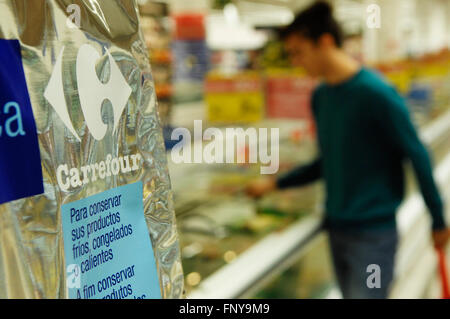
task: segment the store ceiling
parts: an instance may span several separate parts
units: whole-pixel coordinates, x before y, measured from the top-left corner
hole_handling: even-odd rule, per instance
[[[254,26],[278,26],[288,24],[291,22],[295,14],[315,1],[313,0],[235,0],[234,3],[238,9],[242,21]],[[335,8],[335,13],[338,20],[348,23],[361,19],[364,15],[364,10],[362,0],[334,0],[332,2]]]
[[[232,0],[238,9],[241,21],[252,26],[265,26],[270,27],[284,25],[290,23],[294,17],[295,13],[301,10],[316,0]],[[331,2],[336,9],[336,15],[340,21],[344,21],[353,20],[359,17],[363,14],[362,10],[363,0],[332,0]],[[143,2],[151,1],[167,3],[173,7],[192,7],[194,3],[183,0],[137,0]],[[208,6],[208,2],[212,5],[213,0],[195,0],[201,6]],[[223,12],[220,10],[212,10],[211,15],[218,15]]]
[[[236,0],[235,2],[236,4],[247,3],[253,4],[257,6],[262,5],[266,5],[279,6],[288,8],[293,11],[296,11],[307,5],[312,2],[314,1],[312,0]]]
[[[264,5],[270,6],[283,7],[287,8],[294,12],[297,12],[314,2],[314,0],[235,0],[233,1],[237,6],[245,5],[249,7],[252,5],[256,9],[264,7]],[[349,7],[350,9],[356,6],[362,6],[362,0],[332,0],[331,3],[337,7],[341,8],[345,8]]]

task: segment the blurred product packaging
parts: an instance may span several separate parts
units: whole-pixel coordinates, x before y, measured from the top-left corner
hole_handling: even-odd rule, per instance
[[[183,296],[183,277],[171,190],[161,129],[156,108],[157,103],[147,50],[140,31],[136,2],[132,0],[49,1],[34,0],[30,1],[0,1],[0,298],[179,298]]]

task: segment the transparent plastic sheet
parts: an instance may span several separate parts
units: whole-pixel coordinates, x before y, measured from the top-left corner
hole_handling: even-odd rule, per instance
[[[67,298],[64,252],[61,221],[61,206],[116,187],[141,181],[144,186],[143,195],[144,213],[151,239],[163,298],[183,298],[183,277],[169,175],[167,170],[166,155],[156,107],[157,103],[148,58],[148,52],[139,28],[139,18],[136,1],[130,0],[0,0],[0,39],[19,39],[26,81],[37,129],[44,185],[44,194],[17,200],[0,205],[0,298]],[[86,43],[96,50],[101,57],[95,65],[98,79],[106,84],[112,72],[109,53],[131,89],[131,94],[117,124],[111,102],[106,99],[101,110],[102,121],[107,125],[107,133],[99,140],[93,137],[81,108],[76,75],[76,61],[79,48]],[[125,174],[114,175],[69,189],[62,189],[58,183],[56,171],[61,164],[67,164],[69,168],[99,163],[109,154],[115,157],[140,154],[141,164],[139,169]],[[44,94],[62,50],[63,93],[73,128],[78,138],[68,129]],[[73,12],[67,9],[73,3],[80,8],[80,28],[71,26],[67,22]]]

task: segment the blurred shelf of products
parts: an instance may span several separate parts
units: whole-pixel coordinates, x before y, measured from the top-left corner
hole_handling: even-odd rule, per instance
[[[187,127],[194,137],[194,121],[203,120],[203,130],[213,126],[224,132],[228,127],[278,128],[280,137],[278,148],[280,173],[314,158],[317,152],[315,130],[310,108],[310,96],[318,82],[307,77],[303,71],[291,67],[275,30],[292,22],[294,14],[312,2],[305,0],[274,1],[269,0],[201,1],[140,1],[143,31],[146,38],[159,102],[160,117],[164,126],[170,173],[173,186],[187,297],[193,298],[338,298],[326,236],[319,228],[324,194],[323,185],[319,183],[300,189],[276,193],[257,201],[245,195],[243,185],[260,175],[260,164],[248,164],[249,143],[237,150],[247,161],[241,164],[177,164],[172,161],[170,150],[178,141],[171,141],[171,133],[175,127]],[[450,1],[433,0],[375,1],[331,1],[347,36],[344,46],[349,53],[366,65],[380,72],[406,99],[414,120],[434,159],[439,186],[446,201],[450,203]],[[429,221],[413,175],[408,167],[407,182],[408,195],[398,215],[398,222],[401,235],[392,297],[420,298],[437,297],[436,260],[428,237]],[[374,3],[380,7],[383,20],[380,28],[367,28],[367,6]],[[414,283],[407,276],[414,276]]]

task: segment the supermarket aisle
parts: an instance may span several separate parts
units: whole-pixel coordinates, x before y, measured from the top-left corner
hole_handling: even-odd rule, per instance
[[[325,193],[321,182],[305,188],[276,193],[258,200],[250,199],[242,190],[244,185],[258,176],[261,165],[247,162],[236,165],[215,163],[176,164],[169,151],[168,157],[172,180],[187,294],[193,298],[236,298],[240,297],[307,298],[338,297],[326,236],[318,233]],[[174,83],[169,126],[187,128],[194,138],[196,121],[202,120],[203,130],[211,128],[220,130],[224,145],[228,143],[225,132],[227,128],[278,128],[280,133],[279,146],[275,149],[279,154],[280,174],[298,165],[310,161],[317,154],[316,133],[310,105],[311,95],[318,82],[306,76],[305,71],[291,67],[281,40],[275,31],[286,24],[281,17],[291,21],[294,15],[309,5],[312,1],[292,1],[288,6],[244,1],[193,6],[177,4],[173,9],[176,27],[170,41],[178,43],[173,47]],[[333,1],[336,17],[343,26],[345,35],[344,48],[359,61],[381,73],[406,100],[415,125],[422,130],[440,120],[440,129],[423,134],[422,138],[430,149],[437,166],[450,150],[450,146],[443,142],[448,127],[445,118],[450,106],[450,57],[447,40],[444,35],[450,11],[446,3],[411,1],[398,2],[376,1],[383,21],[396,21],[389,24],[381,23],[380,28],[369,26],[370,11],[365,1]],[[425,248],[429,243],[429,219],[424,209],[419,208],[417,213],[403,213],[404,226],[395,296],[408,292],[416,298],[425,296],[425,287],[433,273],[431,261],[420,266],[418,260],[430,260],[430,253]],[[410,166],[406,175],[407,193],[411,195],[419,190]],[[247,140],[237,152],[245,158],[253,145]],[[210,55],[207,71],[201,65],[205,60],[205,41]],[[204,92],[197,96],[199,79],[204,83]],[[413,276],[417,284],[412,288],[406,284]],[[224,34],[236,34],[236,41],[226,38]],[[237,138],[248,138],[243,130]],[[191,28],[192,33],[179,31],[183,28]],[[195,150],[195,138],[188,141]],[[190,64],[194,57],[199,60],[198,64]],[[236,282],[229,282],[230,277],[236,278]],[[418,233],[420,238],[412,241]]]
[[[208,165],[202,164],[178,165],[171,162],[170,166],[175,192],[175,203],[177,212],[188,295],[194,298],[209,297],[226,297],[324,298],[329,295],[337,296],[327,244],[316,232],[321,213],[324,193],[322,185],[318,184],[304,189],[274,194],[257,201],[247,198],[241,191],[242,185],[258,176],[258,165]],[[311,160],[317,152],[309,102],[312,91],[317,83],[306,77],[302,70],[289,70],[280,40],[271,37],[262,49],[254,50],[242,47],[220,47],[216,38],[212,48],[211,70],[205,77],[205,98],[173,105],[173,124],[193,129],[193,122],[201,118],[209,128],[218,126],[224,133],[227,127],[276,127],[280,129],[280,172],[285,172],[294,166]],[[424,12],[434,15],[434,9],[415,2],[403,2],[398,8],[387,2],[380,2],[382,15],[399,15],[390,18],[403,21],[396,25],[382,26],[381,30],[365,29],[365,5],[356,2],[336,3],[339,20],[346,25],[349,35],[345,46],[353,56],[364,61],[381,72],[407,100],[416,126],[422,129],[444,116],[449,109],[449,51],[434,47],[425,52],[426,45],[418,45],[418,39],[432,19],[424,18],[412,24],[410,40],[407,44],[392,29],[403,29],[402,23],[411,23],[406,17]],[[413,240],[414,245],[401,254],[400,268],[404,275],[398,276],[400,291],[408,290],[402,281],[411,276],[416,258],[423,259],[423,244]],[[450,150],[449,146],[435,141],[440,133],[425,134],[426,143],[432,145],[433,157],[439,162]],[[213,7],[214,17],[205,26],[210,35],[218,27],[221,7]],[[407,221],[406,225],[418,223],[421,228],[422,240],[427,241],[428,218],[424,217],[415,221]],[[417,186],[410,168],[407,176],[408,194],[416,192]],[[237,8],[242,19],[250,17],[250,9],[244,9],[244,4],[238,3]],[[229,283],[227,278],[239,275],[241,284]],[[362,25],[362,33],[351,27],[352,23]],[[444,40],[440,34],[436,41],[444,45]],[[266,10],[255,4],[251,10]],[[421,275],[427,282],[429,273]],[[416,290],[424,290],[422,282]],[[414,235],[414,230],[404,231]],[[219,292],[214,287],[223,287]],[[191,177],[197,182],[193,186]],[[436,20],[447,19],[440,16]],[[429,268],[431,263],[422,267]]]

